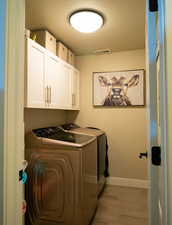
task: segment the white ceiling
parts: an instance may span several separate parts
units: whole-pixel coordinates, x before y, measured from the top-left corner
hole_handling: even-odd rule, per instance
[[[145,33],[145,4],[146,0],[26,0],[26,27],[30,29],[48,29],[57,39],[62,41],[78,55],[90,54],[96,50],[103,49],[110,49],[113,51],[122,51],[129,50],[140,49],[144,48],[145,44],[144,31]],[[78,10],[83,8],[92,9],[99,11],[104,15],[105,19],[105,24],[101,29],[94,33],[86,34],[80,33],[76,31],[70,26],[68,21],[68,17],[73,11]]]

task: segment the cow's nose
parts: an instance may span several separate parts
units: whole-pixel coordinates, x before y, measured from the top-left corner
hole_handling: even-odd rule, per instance
[[[113,93],[120,94],[121,93],[121,89],[117,88],[113,88],[115,89],[112,89]]]

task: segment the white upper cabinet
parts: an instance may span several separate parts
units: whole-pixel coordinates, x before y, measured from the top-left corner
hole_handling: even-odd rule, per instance
[[[70,65],[59,58],[35,42],[27,38],[27,69],[25,97],[25,106],[33,108],[41,108],[64,109],[72,109],[79,110],[79,72]]]

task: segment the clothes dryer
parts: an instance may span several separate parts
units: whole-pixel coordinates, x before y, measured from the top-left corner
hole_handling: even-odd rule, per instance
[[[78,127],[77,128],[73,125],[74,126],[69,126],[71,127],[70,131],[76,133],[84,134],[88,135],[95,136],[97,140],[97,169],[98,195],[99,197],[102,192],[106,183],[106,177],[110,176],[109,175],[108,168],[108,160],[107,149],[108,151],[107,137],[104,131],[97,128],[91,127],[84,128]],[[67,125],[64,127],[68,127]]]

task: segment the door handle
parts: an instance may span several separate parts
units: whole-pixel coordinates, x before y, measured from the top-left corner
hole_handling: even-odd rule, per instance
[[[148,153],[147,152],[143,152],[139,154],[139,158],[142,159],[143,157],[147,158],[148,157]]]

